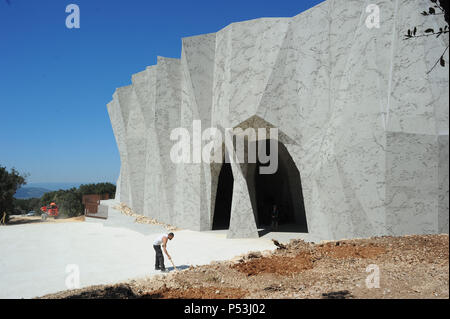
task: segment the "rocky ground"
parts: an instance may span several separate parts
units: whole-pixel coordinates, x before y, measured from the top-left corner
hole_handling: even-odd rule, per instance
[[[86,219],[84,215],[76,217],[64,218],[60,216],[56,218],[52,217],[48,217],[45,221],[43,220],[42,220],[41,216],[30,216],[16,215],[12,215],[7,225],[8,226],[21,225],[25,224],[48,223],[54,223],[77,222],[82,222]]]
[[[449,236],[445,235],[420,235],[335,241],[316,244],[295,240],[286,245],[280,244],[274,252],[256,252],[237,257],[229,261],[217,262],[170,273],[113,285],[96,286],[48,295],[41,298],[191,298],[195,299],[234,298],[449,298]],[[368,288],[367,283],[377,286],[374,269],[379,269],[379,288]]]
[[[129,216],[134,217],[136,223],[145,224],[159,225],[165,227],[168,231],[172,231],[181,230],[175,226],[168,224],[163,223],[158,221],[155,219],[135,213],[132,209],[125,204],[121,202],[118,206],[113,206],[113,208],[119,211],[123,214]]]

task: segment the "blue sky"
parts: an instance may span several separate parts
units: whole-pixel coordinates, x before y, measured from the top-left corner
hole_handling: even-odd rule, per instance
[[[12,167],[29,174],[28,182],[115,182],[119,174],[120,160],[106,108],[116,87],[130,84],[132,74],[143,70],[146,66],[155,64],[157,56],[180,58],[182,37],[215,32],[233,22],[263,17],[291,17],[318,4],[322,0],[292,0],[262,1],[246,0],[208,1],[98,0],[9,0],[0,0],[0,166]],[[68,29],[65,25],[66,16],[65,7],[72,3],[79,5],[81,16],[81,29]]]

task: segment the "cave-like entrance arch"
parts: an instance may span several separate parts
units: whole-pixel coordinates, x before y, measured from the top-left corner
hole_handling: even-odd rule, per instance
[[[290,153],[285,145],[296,144],[281,131],[279,138],[270,140],[265,137],[246,139],[245,148],[245,161],[233,164],[223,162],[211,164],[211,230],[229,229],[232,210],[234,180],[233,173],[235,169],[240,170],[234,173],[241,174],[245,180],[254,219],[260,235],[271,231],[271,212],[273,205],[277,206],[280,213],[279,218],[278,232],[308,232],[308,228],[303,197],[300,173]],[[269,148],[271,144],[276,146],[276,152],[278,163],[276,170],[271,174],[265,174],[259,169],[263,166],[271,165],[261,163],[257,157],[255,162],[249,162],[248,151],[255,149],[259,154],[259,145],[264,145],[267,156],[273,151]],[[256,117],[254,118],[262,123],[243,123],[249,125],[241,125],[245,128],[258,127],[272,128],[270,124]],[[241,205],[237,205],[233,214],[240,214]],[[247,214],[243,206],[243,214]],[[236,142],[233,146],[236,152]],[[226,148],[222,145],[223,151]],[[223,152],[224,158],[227,155]]]
[[[300,173],[297,167],[285,145],[278,141],[274,141],[278,147],[278,166],[276,170],[273,174],[265,174],[261,173],[260,167],[269,165],[263,164],[257,159],[256,164],[249,163],[248,172],[246,178],[251,200],[256,223],[258,228],[262,231],[271,231],[271,213],[273,205],[277,205],[279,212],[279,226],[277,231],[284,232],[308,232],[308,229],[301,183]],[[272,151],[270,148],[270,140],[266,139],[261,142],[265,144],[267,154]],[[257,144],[256,148],[262,145],[257,142],[252,142]]]

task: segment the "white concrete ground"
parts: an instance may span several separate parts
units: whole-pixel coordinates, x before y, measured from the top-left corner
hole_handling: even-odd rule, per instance
[[[13,226],[0,227],[0,298],[30,298],[67,289],[66,280],[71,273],[66,273],[66,266],[73,264],[79,267],[80,287],[98,284],[117,283],[128,279],[160,273],[154,270],[154,251],[151,245],[155,236],[164,231],[163,227],[152,225],[138,225],[138,230],[110,225],[100,220],[89,219],[91,221],[82,222],[17,225]],[[175,238],[168,244],[168,250],[177,266],[183,266],[206,264],[214,260],[225,260],[249,251],[275,249],[269,238],[251,239],[225,239],[225,232],[198,232],[182,230],[175,233]],[[170,266],[169,261],[166,260],[166,266]]]

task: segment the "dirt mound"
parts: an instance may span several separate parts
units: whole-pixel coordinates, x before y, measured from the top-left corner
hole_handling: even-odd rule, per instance
[[[328,243],[324,245],[317,248],[318,253],[327,257],[334,258],[361,258],[365,259],[372,258],[376,258],[377,256],[386,252],[386,248],[384,247],[372,245],[366,246],[358,246],[355,244],[341,244],[339,242],[335,243]]]
[[[58,295],[51,294],[43,297],[44,298],[53,299],[53,298],[76,299],[130,299],[139,298],[139,296],[134,293],[130,285],[126,284],[115,284],[117,285],[105,286],[94,286],[86,288],[75,290],[71,290],[63,292]]]
[[[249,292],[243,289],[235,288],[211,287],[204,287],[200,288],[179,289],[181,288],[173,289],[163,288],[143,295],[142,298],[159,299],[225,299],[242,298]]]
[[[265,273],[282,275],[287,276],[302,272],[313,268],[316,261],[325,258],[330,258],[349,259],[353,258],[370,259],[376,258],[377,256],[386,252],[386,248],[382,246],[371,243],[370,244],[361,246],[354,243],[340,242],[331,242],[315,246],[307,243],[301,240],[295,240],[286,245],[275,243],[278,248],[276,254],[268,257],[263,257],[259,254],[253,252],[238,259],[238,263],[230,267],[244,273],[248,276],[253,276]]]
[[[17,216],[12,216],[9,222],[8,222],[7,226],[20,225],[27,224],[50,223],[56,223],[77,222],[81,222],[85,221],[85,216],[83,215],[76,217],[70,217],[64,218],[60,216],[57,216],[57,218],[50,217],[45,220],[46,221],[42,220],[41,216],[29,216],[15,215]]]
[[[313,265],[312,256],[308,253],[304,253],[296,256],[295,257],[279,256],[264,257],[251,259],[246,262],[242,262],[231,266],[232,268],[244,273],[248,276],[253,276],[258,275],[263,273],[267,273],[283,275],[289,275],[293,273],[301,272],[308,269],[312,269]]]
[[[137,214],[129,207],[125,204],[121,202],[118,206],[114,206],[113,208],[119,211],[123,214],[128,216],[135,217],[135,222],[137,223],[144,224],[148,224],[159,225],[164,227],[169,231],[174,231],[181,230],[175,226],[157,221],[158,220],[149,217]]]
[[[85,221],[85,217],[86,216],[82,215],[80,216],[69,218],[71,222],[72,221]]]

